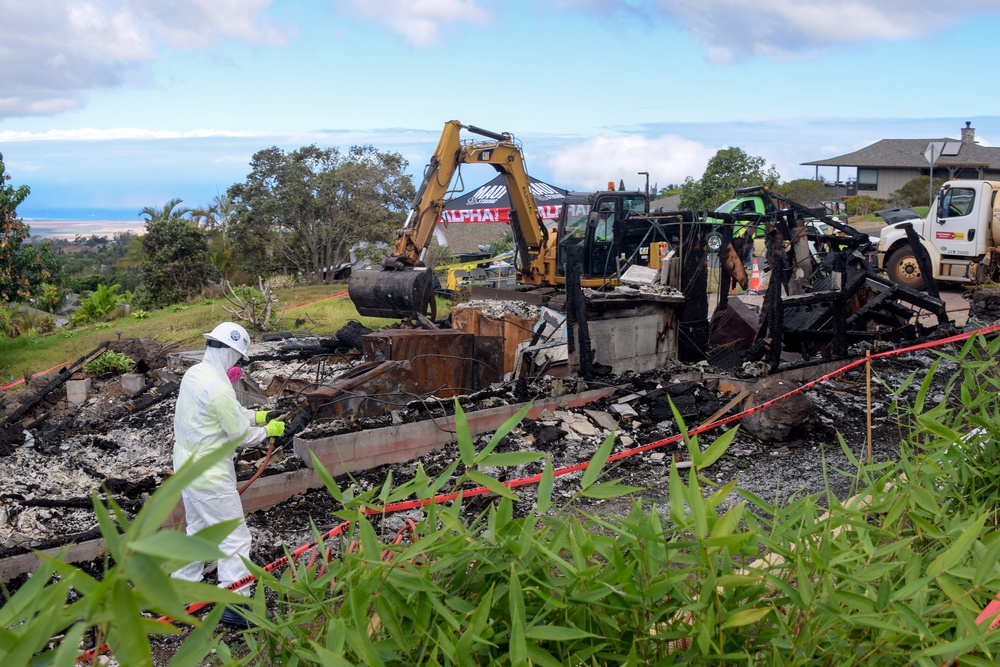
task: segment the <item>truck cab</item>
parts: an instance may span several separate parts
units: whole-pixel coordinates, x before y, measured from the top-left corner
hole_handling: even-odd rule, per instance
[[[733,238],[744,235],[746,228],[750,226],[754,227],[753,235],[756,239],[766,235],[766,219],[775,213],[775,208],[770,198],[765,196],[767,188],[763,186],[754,186],[745,188],[738,188],[735,192],[736,196],[715,208],[713,212],[729,214],[738,219],[733,228]],[[718,231],[709,235],[708,240],[708,248],[710,252],[718,252],[721,246],[722,236]],[[709,213],[708,220],[717,224],[723,224],[720,220],[712,218]]]
[[[882,266],[894,282],[916,289],[923,289],[926,283],[906,234],[906,226],[911,225],[919,238],[919,242],[929,255],[934,280],[958,283],[981,283],[995,278],[998,266],[997,246],[1000,235],[1000,211],[997,200],[1000,182],[975,180],[953,180],[944,184],[925,218],[915,218],[888,225],[881,230],[878,249],[882,258]]]

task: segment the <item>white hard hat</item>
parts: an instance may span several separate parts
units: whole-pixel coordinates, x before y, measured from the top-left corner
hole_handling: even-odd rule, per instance
[[[244,361],[249,361],[248,355],[250,340],[247,331],[240,325],[230,322],[224,322],[215,327],[211,333],[202,334],[209,341],[207,345],[221,344],[229,347],[237,351],[242,357]]]

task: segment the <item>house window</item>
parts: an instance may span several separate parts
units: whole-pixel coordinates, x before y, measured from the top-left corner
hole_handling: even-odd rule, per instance
[[[858,184],[857,189],[860,191],[874,191],[878,189],[878,171],[875,169],[866,169],[858,168]]]

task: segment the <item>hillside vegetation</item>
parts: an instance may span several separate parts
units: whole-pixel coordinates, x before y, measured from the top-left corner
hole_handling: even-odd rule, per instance
[[[145,313],[138,317],[133,314],[111,320],[43,334],[34,331],[15,337],[0,336],[0,370],[7,381],[43,371],[61,363],[73,361],[92,350],[103,341],[117,338],[119,331],[122,337],[152,337],[161,342],[175,344],[182,348],[202,347],[203,343],[202,333],[212,330],[219,322],[234,319],[223,307],[232,305],[223,297],[209,298],[183,305],[175,305]],[[276,330],[315,335],[333,334],[353,318],[375,330],[391,324],[392,320],[360,317],[347,295],[335,296],[346,292],[346,283],[329,285],[298,286],[275,291],[279,304],[288,306],[284,317],[276,326]],[[261,334],[251,328],[251,335],[255,337]],[[440,304],[438,313],[446,312]]]

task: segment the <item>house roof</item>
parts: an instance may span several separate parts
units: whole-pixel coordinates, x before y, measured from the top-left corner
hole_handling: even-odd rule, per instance
[[[803,165],[856,167],[869,168],[927,168],[928,164],[924,154],[930,142],[953,142],[961,145],[956,155],[941,155],[935,162],[935,166],[955,166],[960,165],[1000,169],[1000,148],[987,147],[972,143],[946,138],[937,139],[884,139],[855,152],[832,158],[802,163]]]

